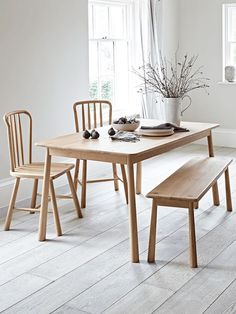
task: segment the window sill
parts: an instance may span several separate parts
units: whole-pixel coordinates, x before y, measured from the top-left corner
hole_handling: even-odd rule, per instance
[[[225,81],[222,81],[217,83],[219,85],[236,85],[236,81],[232,82]]]

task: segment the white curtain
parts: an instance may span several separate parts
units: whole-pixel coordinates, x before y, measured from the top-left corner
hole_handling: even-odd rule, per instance
[[[153,66],[159,63],[159,53],[162,48],[162,39],[161,37],[162,31],[161,27],[162,23],[162,0],[135,0],[134,24],[135,36],[135,47],[133,47],[135,52],[135,67],[136,69],[141,66],[148,62],[150,62]],[[159,97],[157,94],[149,93],[141,94],[140,92],[138,99],[141,104],[142,112],[142,116],[145,118],[156,118],[161,119],[161,106]]]

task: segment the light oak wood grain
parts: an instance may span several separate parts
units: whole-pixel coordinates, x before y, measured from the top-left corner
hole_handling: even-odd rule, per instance
[[[39,235],[38,234],[39,240],[44,240],[45,238],[47,219],[47,213],[49,190],[49,186],[50,186],[53,209],[55,217],[56,230],[58,235],[62,234],[56,200],[56,195],[54,189],[53,181],[64,174],[68,174],[75,166],[71,164],[59,163],[51,163],[51,156],[48,149],[46,154],[45,163],[35,162],[32,161],[32,126],[33,126],[31,114],[25,110],[17,110],[4,114],[4,120],[7,128],[10,164],[10,175],[16,178],[15,185],[13,189],[12,197],[8,208],[8,212],[5,224],[5,231],[9,230],[14,210],[21,210],[28,211],[31,213],[40,212]],[[21,178],[28,179],[34,179],[34,183],[30,208],[24,207],[15,207],[20,180]],[[44,208],[44,211],[39,210],[36,204],[38,185],[38,180],[45,178],[43,185],[43,191],[42,204]],[[77,197],[74,192],[73,199]],[[26,136],[23,131],[26,129]],[[81,212],[79,217],[82,217]]]
[[[211,130],[219,126],[217,124],[197,123],[190,123],[186,122],[182,124],[191,131],[185,133],[183,132],[177,133],[167,138],[141,138],[141,140],[136,143],[131,143],[112,141],[107,134],[107,128],[105,127],[98,129],[101,134],[100,138],[95,141],[90,141],[83,139],[82,134],[79,133],[67,135],[50,140],[40,142],[36,145],[48,148],[50,155],[70,157],[85,160],[92,160],[115,163],[127,164],[128,170],[129,209],[130,215],[131,260],[134,262],[139,262],[139,256],[137,226],[135,194],[135,190],[133,168],[134,164],[158,155],[178,147],[180,147],[197,140],[206,137],[211,137]],[[41,240],[46,238],[46,231],[43,225],[39,231]],[[42,216],[47,215],[46,208],[46,204],[42,204]],[[156,120],[150,120],[141,122],[145,123],[157,124],[160,122]],[[141,181],[141,177],[137,179]],[[45,176],[45,182],[47,179]]]
[[[108,125],[112,125],[112,105],[110,101],[104,100],[86,100],[74,103],[73,107],[75,126],[75,130],[77,133],[87,130],[95,129],[98,127],[103,127],[105,120]],[[113,177],[100,179],[87,180],[87,164],[86,167],[83,163],[82,180],[81,205],[84,209],[86,206],[86,187],[87,183],[98,183],[110,181],[114,181],[114,190],[117,191],[119,190],[119,181],[122,181],[117,172],[117,167],[115,163],[112,164],[113,170]],[[80,160],[78,158],[76,162],[74,174],[74,180],[76,191],[78,186],[79,178],[79,168]],[[126,202],[128,193],[127,186],[124,181],[124,186],[126,198]],[[123,167],[121,170],[123,175],[125,170]],[[86,158],[83,162],[87,162]]]
[[[194,158],[189,161],[175,172],[150,192],[147,195],[147,197],[158,197],[158,199],[164,198],[170,200],[184,200],[189,201],[198,202],[213,185],[226,170],[232,161],[232,159],[223,158]]]
[[[229,165],[232,163],[232,159],[202,158],[194,158],[185,164],[150,192],[146,196],[153,199],[149,241],[148,262],[154,262],[155,258],[155,241],[156,237],[157,211],[157,206],[188,207],[189,216],[189,241],[190,261],[190,265],[193,269],[197,267],[197,255],[194,214],[196,206],[202,198],[208,191],[211,187],[215,187],[217,181],[222,174],[225,173],[225,182],[226,196],[227,210],[232,211],[230,184],[228,169]]]

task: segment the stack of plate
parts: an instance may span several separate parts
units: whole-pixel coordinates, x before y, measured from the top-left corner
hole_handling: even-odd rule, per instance
[[[167,129],[142,129],[140,128],[138,133],[143,136],[161,137],[165,136],[169,136],[174,134],[174,130],[173,128]]]

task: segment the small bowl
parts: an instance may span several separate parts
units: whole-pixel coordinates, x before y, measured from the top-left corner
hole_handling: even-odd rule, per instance
[[[140,123],[140,121],[138,121],[134,123],[130,123],[122,124],[114,123],[112,124],[113,128],[119,131],[130,131],[130,132],[134,131],[139,127]]]

